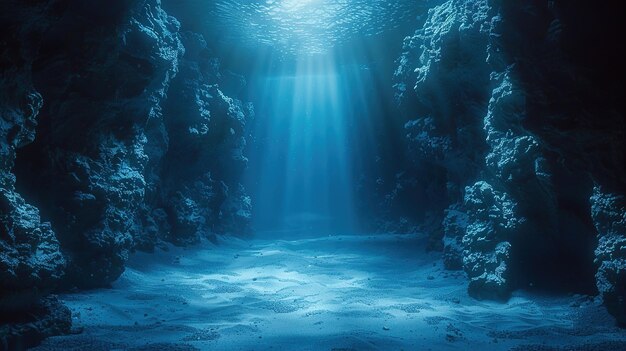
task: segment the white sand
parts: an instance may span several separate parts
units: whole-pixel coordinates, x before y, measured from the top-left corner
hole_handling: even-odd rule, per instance
[[[219,246],[208,243],[186,249],[170,247],[169,251],[156,254],[137,254],[132,257],[124,274],[110,289],[103,289],[61,296],[73,311],[75,327],[84,330],[80,334],[48,339],[38,350],[391,350],[508,350],[519,345],[588,345],[579,349],[615,350],[626,349],[626,334],[613,326],[613,321],[596,301],[575,296],[547,297],[517,292],[508,303],[478,301],[467,296],[465,276],[460,272],[446,272],[441,265],[438,253],[425,253],[425,239],[415,236],[380,235],[376,236],[333,236],[292,241],[223,239]]]

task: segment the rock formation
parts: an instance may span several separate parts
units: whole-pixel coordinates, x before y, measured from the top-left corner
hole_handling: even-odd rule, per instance
[[[404,50],[395,73],[397,101],[407,119],[407,148],[417,162],[413,167],[442,168],[447,186],[441,188],[449,209],[440,212],[444,237],[444,264],[451,269],[464,268],[469,278],[469,293],[475,297],[505,299],[512,289],[523,287],[595,293],[595,282],[609,310],[623,324],[625,291],[623,251],[624,193],[624,110],[617,97],[623,90],[623,72],[613,72],[619,59],[611,39],[619,30],[619,22],[610,6],[601,4],[590,12],[588,5],[552,1],[512,2],[492,0],[451,0],[431,9],[423,27],[405,39]],[[587,34],[579,27],[583,17]]]
[[[596,282],[598,290],[610,312],[614,314],[620,326],[626,326],[626,206],[625,195],[605,194],[600,186],[596,186],[591,197],[592,210],[592,217],[598,233],[598,246],[595,252],[598,270],[596,274]]]
[[[181,34],[179,21],[163,12],[159,0],[134,0],[112,4],[107,1],[76,2],[56,0],[32,2],[9,1],[2,4],[0,22],[6,30],[1,37],[0,67],[2,74],[0,97],[1,128],[0,185],[2,196],[0,251],[1,282],[0,309],[8,326],[1,336],[6,346],[23,339],[33,340],[69,330],[69,312],[47,295],[59,287],[89,288],[108,285],[121,275],[129,252],[136,249],[151,250],[162,240],[183,244],[219,233],[246,233],[249,223],[251,201],[237,179],[247,164],[244,154],[246,119],[252,115],[252,107],[225,95],[218,86],[221,81],[218,60],[210,57],[202,38],[190,33]],[[36,314],[35,323],[26,328],[18,327]]]
[[[620,202],[624,192],[624,128],[623,107],[617,103],[616,93],[623,92],[623,83],[599,66],[604,61],[617,63],[616,55],[608,50],[607,36],[616,25],[608,6],[601,6],[587,20],[591,27],[574,25],[585,13],[585,6],[548,1],[518,4],[502,1],[458,1],[446,2],[430,10],[424,26],[406,39],[396,76],[396,96],[403,113],[410,121],[406,124],[409,151],[418,161],[414,167],[439,167],[444,169],[449,209],[440,213],[444,235],[444,262],[448,268],[460,268],[461,261],[470,280],[469,293],[477,297],[506,298],[512,289],[522,287],[571,290],[593,294],[594,270],[598,288],[610,311],[620,319],[624,315],[623,268],[620,253],[620,224],[624,211]],[[607,56],[589,57],[587,51],[593,48]],[[594,185],[610,187],[614,192],[593,191]],[[591,248],[596,247],[596,265]],[[574,38],[581,38],[581,42],[573,44]]]

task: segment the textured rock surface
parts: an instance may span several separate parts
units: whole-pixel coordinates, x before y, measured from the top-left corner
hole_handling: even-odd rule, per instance
[[[451,270],[460,270],[463,266],[463,241],[469,221],[468,215],[463,209],[462,204],[454,204],[445,210],[445,216],[442,224],[444,232],[443,242],[444,246],[443,253],[443,259],[445,268]]]
[[[222,82],[218,61],[210,56],[202,37],[189,33],[181,34],[179,21],[163,12],[159,0],[135,0],[115,3],[98,0],[83,4],[62,0],[33,2],[4,1],[0,8],[0,24],[7,29],[0,37],[0,215],[0,313],[14,318],[3,318],[3,339],[19,340],[22,334],[33,340],[67,330],[68,318],[58,303],[48,304],[46,295],[59,286],[87,288],[107,285],[122,274],[128,253],[133,249],[152,250],[162,239],[183,245],[217,233],[246,233],[249,225],[251,201],[237,179],[245,166],[245,119],[252,115],[252,107],[224,95],[217,85]],[[31,326],[19,327],[26,315],[35,316]]]
[[[488,42],[489,21],[493,11],[485,1],[468,2],[450,1],[431,9],[422,29],[417,30],[414,35],[406,38],[404,44],[404,51],[398,62],[399,66],[395,72],[396,84],[396,99],[403,112],[410,120],[405,125],[409,150],[418,169],[427,169],[431,174],[435,169],[438,176],[420,177],[424,188],[432,188],[429,203],[436,203],[441,212],[435,216],[440,224],[444,219],[444,211],[450,204],[463,202],[462,188],[479,173],[486,145],[475,142],[484,138],[480,123],[488,93],[484,88],[489,85],[489,69],[484,56],[476,53],[484,53]],[[447,261],[460,261],[461,257],[451,257],[452,254],[460,254],[459,250],[446,247]],[[446,242],[453,243],[455,238],[448,238]]]
[[[515,235],[520,235],[517,231],[521,221],[517,214],[517,203],[506,194],[494,190],[492,186],[483,180],[465,189],[465,206],[469,214],[469,220],[463,240],[464,249],[463,254],[463,265],[470,280],[468,289],[471,296],[500,299],[508,297],[510,287],[511,274],[508,266],[511,252],[511,241]]]
[[[560,2],[525,2],[449,0],[430,10],[423,27],[406,39],[396,72],[396,99],[407,120],[407,148],[416,160],[414,168],[439,169],[445,185],[436,187],[446,195],[439,198],[444,239],[444,262],[449,269],[458,269],[461,261],[470,278],[469,293],[477,297],[506,298],[512,289],[526,287],[595,293],[595,282],[610,310],[621,320],[624,281],[620,268],[620,247],[602,223],[620,223],[618,218],[607,219],[596,214],[605,212],[620,213],[617,199],[624,194],[624,111],[616,96],[625,89],[619,78],[623,73],[613,39],[620,26],[610,5],[601,5],[590,10],[591,5]],[[420,184],[425,188],[441,183],[441,179],[428,179]],[[602,196],[592,192],[594,182],[603,188]],[[590,196],[594,214],[590,216]]]
[[[609,311],[614,315],[621,326],[626,326],[626,203],[624,195],[605,194],[600,187],[595,187],[591,200],[591,214],[598,232],[598,246],[595,252],[598,269],[596,275],[597,287]]]
[[[10,315],[4,314],[0,320],[0,350],[23,350],[35,346],[41,342],[44,338],[69,333],[71,326],[71,311],[57,299],[56,296],[48,296],[33,303],[29,308],[28,314],[19,314],[14,312]]]
[[[246,166],[244,133],[246,120],[252,113],[252,107],[224,95],[217,85],[222,81],[218,60],[211,57],[201,36],[190,33],[180,34],[178,21],[164,12],[157,1],[145,0],[106,10],[114,12],[101,17],[97,10],[71,6],[59,13],[54,25],[44,35],[32,68],[33,81],[45,98],[36,140],[21,152],[17,160],[18,186],[39,206],[46,209],[45,217],[51,221],[68,261],[65,284],[87,287],[107,285],[121,274],[129,251],[135,249],[152,250],[161,239],[184,245],[217,233],[244,233],[250,221],[250,201],[237,178]],[[92,21],[101,21],[99,28],[91,26]]]
[[[145,195],[144,171],[148,158],[144,150],[147,139],[144,129],[149,120],[161,118],[160,102],[164,97],[171,78],[177,72],[178,60],[184,50],[177,35],[178,23],[161,10],[157,1],[138,1],[111,11],[119,12],[100,17],[97,7],[106,7],[105,3],[96,3],[94,8],[69,7],[45,35],[32,69],[34,82],[46,99],[36,140],[18,159],[18,184],[46,209],[69,261],[66,283],[85,287],[100,286],[117,278],[123,272],[123,264],[133,244],[133,238],[141,235],[141,228],[135,225],[135,216]],[[93,21],[100,21],[100,26],[93,26]]]
[[[224,81],[219,70],[219,62],[212,57],[202,36],[187,32],[182,36],[187,51],[181,65],[179,74],[173,82],[164,110],[169,140],[169,146],[164,160],[162,176],[164,207],[169,216],[178,241],[196,241],[199,237],[215,233],[247,233],[251,215],[251,201],[238,181],[247,164],[247,159],[244,154],[246,120],[253,116],[252,106],[226,96],[217,84]]]
[[[70,323],[70,315],[67,309],[51,299],[41,299],[56,286],[63,275],[66,261],[61,252],[59,242],[49,223],[41,221],[39,210],[25,201],[15,189],[15,177],[13,170],[16,154],[20,149],[34,140],[37,118],[43,103],[42,96],[33,86],[30,70],[34,48],[25,43],[27,38],[49,24],[45,17],[35,21],[26,20],[23,15],[24,6],[3,3],[0,7],[1,12],[13,17],[0,16],[0,25],[4,28],[11,28],[16,22],[22,21],[20,30],[3,32],[0,38],[0,317],[0,349],[18,349],[28,345],[26,339],[36,340],[66,331]],[[32,6],[33,13],[39,13],[44,7]]]

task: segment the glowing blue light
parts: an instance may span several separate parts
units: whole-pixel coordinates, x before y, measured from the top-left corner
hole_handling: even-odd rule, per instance
[[[372,56],[369,47],[354,45],[347,55],[329,50],[347,29],[358,30],[363,24],[358,19],[367,22],[377,6],[383,6],[384,2],[376,1],[372,3],[352,0],[265,0],[259,5],[260,16],[250,16],[249,35],[259,35],[257,43],[267,43],[277,48],[292,48],[286,61],[282,50],[271,50],[254,57],[249,92],[256,109],[256,126],[250,133],[256,138],[255,149],[249,151],[251,163],[247,176],[248,187],[253,193],[256,230],[277,230],[305,232],[318,235],[322,233],[352,233],[358,230],[356,191],[362,165],[376,158],[375,134],[370,125],[370,114],[381,114],[380,103],[371,98],[378,94],[371,89],[381,81],[366,64],[358,63],[356,58],[367,59]],[[350,3],[359,5],[350,9]]]
[[[258,102],[259,118],[264,120],[258,124],[261,130],[257,131],[262,146],[255,157],[260,158],[260,170],[258,180],[259,193],[257,201],[261,201],[258,216],[277,215],[282,217],[281,227],[288,229],[305,230],[309,229],[324,230],[335,229],[350,230],[354,214],[352,164],[349,156],[350,150],[346,115],[350,113],[350,99],[342,88],[342,76],[336,69],[336,64],[330,57],[322,58],[306,58],[298,62],[294,71],[288,74],[278,74],[265,77],[257,89],[266,93]]]
[[[326,53],[331,49],[356,37],[375,35],[413,18],[416,6],[414,0],[232,0],[217,0],[213,8],[214,14],[208,16],[213,22],[206,25],[212,28],[223,27],[214,31],[222,34],[218,40],[222,40],[229,45],[254,47],[263,44],[288,54],[319,54]]]

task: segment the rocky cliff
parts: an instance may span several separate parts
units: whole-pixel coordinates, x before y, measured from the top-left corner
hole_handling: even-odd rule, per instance
[[[250,199],[237,179],[246,165],[244,132],[247,119],[252,115],[252,106],[229,97],[220,90],[221,77],[218,60],[211,57],[202,38],[192,33],[180,33],[180,22],[163,12],[159,0],[93,1],[87,3],[65,0],[45,1],[3,1],[0,10],[0,22],[4,30],[0,37],[0,148],[0,186],[2,206],[0,214],[0,266],[1,270],[0,305],[3,325],[1,337],[4,348],[16,348],[20,342],[36,342],[37,338],[69,331],[69,311],[47,295],[59,288],[105,286],[121,275],[129,252],[136,249],[151,250],[162,241],[184,244],[220,233],[246,233],[250,217]]]
[[[469,294],[481,298],[506,299],[514,288],[526,288],[571,291],[593,294],[598,290],[610,312],[623,324],[625,311],[624,208],[625,181],[624,154],[624,108],[620,101],[623,90],[623,66],[619,62],[624,43],[613,39],[622,29],[615,9],[605,3],[592,5],[559,1],[514,2],[491,0],[451,0],[431,9],[423,26],[405,40],[404,50],[395,73],[397,102],[406,118],[407,147],[415,161],[413,169],[429,168],[441,170],[445,178],[423,182],[422,187],[437,187],[441,194],[437,201],[449,207],[439,213],[444,245],[444,264],[451,269],[464,269],[469,279]]]

